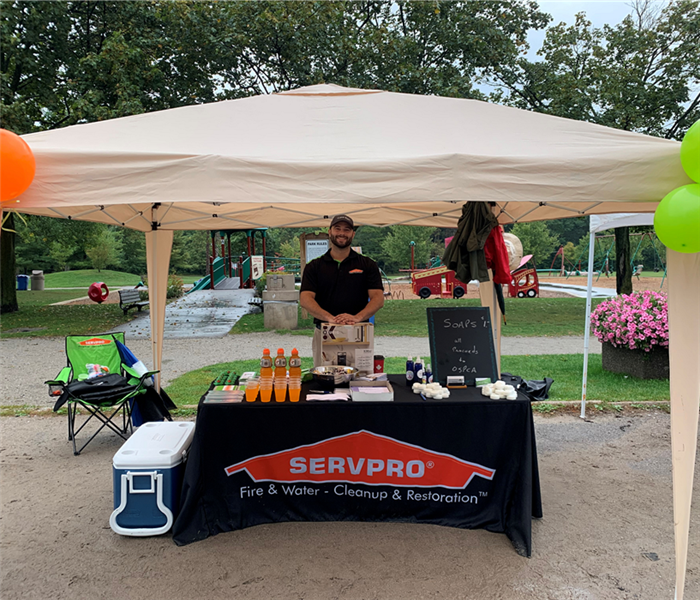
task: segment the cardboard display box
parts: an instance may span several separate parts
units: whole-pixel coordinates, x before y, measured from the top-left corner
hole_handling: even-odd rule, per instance
[[[373,373],[374,367],[373,325],[369,323],[362,323],[354,325],[338,325],[327,323],[321,323],[321,350],[322,354],[321,365],[343,365],[355,367],[362,373]]]

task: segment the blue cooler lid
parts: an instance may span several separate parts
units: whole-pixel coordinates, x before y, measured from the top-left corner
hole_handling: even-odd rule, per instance
[[[113,465],[115,469],[166,468],[170,468],[182,462],[183,458],[193,439],[195,424],[191,422],[148,422],[139,427],[114,456]]]

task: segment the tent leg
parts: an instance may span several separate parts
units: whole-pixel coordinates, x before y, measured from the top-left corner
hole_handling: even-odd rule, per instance
[[[493,280],[493,272],[489,268],[489,282],[479,282],[479,289],[481,305],[490,308],[491,320],[496,355],[498,375],[500,379],[501,372],[501,328],[502,314],[500,310]]]
[[[150,316],[151,326],[151,336],[153,355],[153,370],[161,371],[162,351],[169,268],[173,237],[173,231],[155,229],[145,234],[146,240],[147,264],[149,287]],[[160,371],[155,377],[155,388],[160,391]]]
[[[687,561],[691,505],[698,430],[698,413],[700,406],[700,380],[697,376],[700,366],[700,302],[700,253],[690,254],[680,253],[667,249],[669,342],[673,487],[674,524],[676,565],[676,600],[683,600]]]
[[[582,377],[582,393],[580,418],[585,419],[587,391],[588,367],[589,346],[590,336],[590,321],[592,298],[592,281],[595,243],[595,232],[590,232],[587,283],[586,309],[585,318],[584,343],[583,374]]]

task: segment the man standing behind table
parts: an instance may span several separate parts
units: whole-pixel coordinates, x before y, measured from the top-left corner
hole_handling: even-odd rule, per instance
[[[327,253],[309,262],[304,269],[300,293],[300,305],[314,317],[316,329],[313,341],[314,365],[320,364],[321,348],[320,323],[325,322],[348,325],[366,321],[383,307],[384,300],[382,280],[377,264],[372,260],[355,252],[351,247],[355,232],[353,220],[348,215],[335,215],[332,220],[329,230],[330,247]]]

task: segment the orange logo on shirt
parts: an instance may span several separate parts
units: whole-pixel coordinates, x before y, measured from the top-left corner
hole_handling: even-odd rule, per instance
[[[363,270],[361,269],[354,269],[349,271],[350,274],[356,274],[363,273]]]

